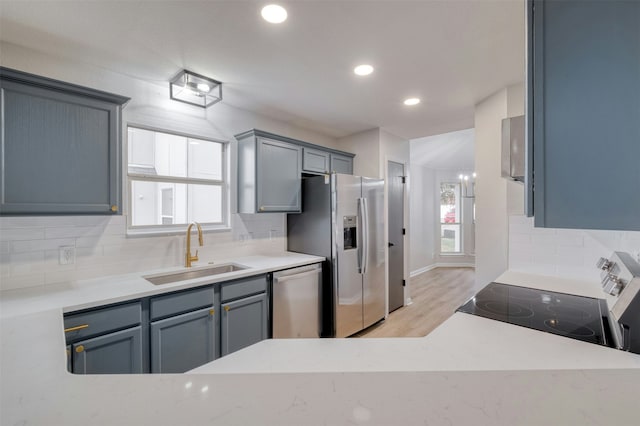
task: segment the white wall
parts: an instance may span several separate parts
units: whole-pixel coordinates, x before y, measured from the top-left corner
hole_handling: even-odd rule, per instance
[[[435,263],[435,251],[436,236],[435,220],[437,216],[436,205],[436,174],[435,170],[422,167],[416,164],[410,164],[411,179],[410,222],[411,233],[410,238],[410,258],[409,267],[410,275],[416,275],[431,268]]]
[[[126,216],[128,212],[125,186],[123,216],[107,217],[89,216],[39,217],[0,217],[0,280],[2,289],[32,286],[182,265],[185,245],[184,236],[126,237]],[[126,124],[130,123],[171,130],[230,142],[231,160],[230,176],[235,176],[236,143],[233,135],[252,128],[256,128],[330,147],[339,148],[336,139],[228,105],[224,101],[206,110],[169,100],[167,82],[148,82],[81,63],[76,63],[2,42],[0,62],[3,66],[127,96],[132,98],[123,111],[123,135],[126,135]],[[200,248],[201,263],[247,254],[281,251],[286,247],[285,214],[232,215],[230,219],[232,230],[205,234],[205,247]],[[58,265],[58,246],[76,246],[76,263],[69,265]],[[231,205],[235,209],[235,181],[231,179]]]
[[[345,137],[338,140],[338,149],[354,153],[356,156],[354,159],[354,174],[360,176],[383,178],[384,174],[380,174],[380,128],[374,128]]]
[[[476,159],[475,164],[477,176],[476,181],[476,287],[481,287],[492,281],[508,268],[508,227],[506,201],[506,180],[500,176],[501,164],[501,120],[507,116],[507,89],[505,88],[492,95],[478,104],[475,111],[476,149]]]

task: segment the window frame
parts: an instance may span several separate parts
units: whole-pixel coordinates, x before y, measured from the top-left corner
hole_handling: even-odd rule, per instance
[[[124,167],[126,171],[126,182],[128,210],[126,222],[126,232],[127,236],[164,235],[181,235],[189,224],[153,225],[133,225],[133,185],[134,181],[143,182],[149,182],[206,185],[217,186],[221,188],[221,222],[200,222],[203,231],[230,231],[230,199],[231,195],[230,186],[230,145],[228,141],[166,128],[162,128],[129,122],[124,129],[127,144],[124,151],[126,155]],[[139,173],[129,173],[129,128],[137,129],[204,141],[217,143],[221,145],[221,179],[208,179],[159,175],[151,175]]]
[[[463,206],[462,186],[460,182],[450,181],[439,181],[440,196],[438,198],[439,202],[437,203],[440,209],[442,205],[441,197],[443,185],[452,185],[457,186],[458,190],[457,195],[458,195],[457,203],[459,207],[457,214],[459,218],[459,222],[455,222],[451,223],[443,222],[439,210],[438,215],[439,215],[438,226],[438,242],[439,240],[438,249],[439,256],[459,256],[465,254],[464,239],[464,232],[463,217],[464,213]],[[460,249],[457,251],[442,252],[442,225],[457,225],[459,230],[459,235]]]

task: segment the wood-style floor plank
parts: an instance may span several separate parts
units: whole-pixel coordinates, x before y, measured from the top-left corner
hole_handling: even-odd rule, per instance
[[[370,338],[383,337],[424,337],[451,316],[457,308],[475,294],[474,288],[475,272],[474,268],[437,268],[421,274],[410,279],[412,304],[401,308],[391,313],[387,319],[366,329],[353,336]]]

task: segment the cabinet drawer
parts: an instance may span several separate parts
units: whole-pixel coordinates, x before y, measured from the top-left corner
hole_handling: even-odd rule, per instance
[[[155,320],[161,318],[179,314],[207,307],[212,306],[214,302],[214,291],[213,286],[207,286],[180,292],[168,294],[163,296],[153,297],[150,301],[150,314],[151,320]]]
[[[223,284],[221,288],[221,301],[224,302],[258,293],[265,292],[267,287],[267,282],[265,274],[257,277],[252,277],[247,279],[235,281]]]
[[[68,342],[117,330],[138,325],[142,319],[142,309],[140,300],[135,302],[103,308],[65,316],[64,320],[65,336]]]

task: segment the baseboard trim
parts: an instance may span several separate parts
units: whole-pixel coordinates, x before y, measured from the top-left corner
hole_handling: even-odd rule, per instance
[[[434,269],[437,267],[437,264],[433,264],[410,272],[410,278],[416,276]]]
[[[445,267],[449,268],[450,267],[468,267],[475,268],[475,263],[438,263],[437,262],[436,267]]]
[[[447,268],[460,267],[468,267],[475,268],[475,263],[436,263],[410,272],[410,278],[414,277],[421,274],[432,270],[436,268],[443,267]]]

